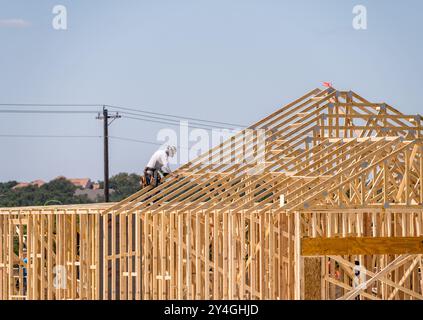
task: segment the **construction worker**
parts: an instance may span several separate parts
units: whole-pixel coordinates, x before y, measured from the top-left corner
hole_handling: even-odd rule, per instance
[[[143,184],[146,186],[153,184],[153,186],[157,186],[161,178],[166,176],[172,172],[169,166],[169,157],[173,158],[176,154],[176,146],[167,146],[165,150],[160,149],[154,153],[147,164],[146,168],[144,170],[144,179]]]

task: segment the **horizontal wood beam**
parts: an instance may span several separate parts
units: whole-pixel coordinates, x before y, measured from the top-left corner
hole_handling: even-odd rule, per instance
[[[315,256],[338,255],[364,255],[387,254],[423,254],[423,237],[348,237],[346,238],[303,238],[301,244],[301,254],[304,256]]]

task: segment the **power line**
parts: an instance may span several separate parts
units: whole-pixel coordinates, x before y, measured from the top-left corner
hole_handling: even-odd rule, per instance
[[[48,135],[28,134],[0,134],[0,138],[103,138],[103,136],[89,135]],[[163,144],[155,142],[125,137],[115,136],[109,136],[109,138],[118,140],[134,142],[153,145],[162,146]]]
[[[27,114],[31,113],[32,114],[96,114],[99,112],[97,111],[88,111],[68,110],[1,110],[0,108],[0,113],[10,113]]]
[[[144,115],[128,112],[127,112],[124,111],[119,113],[123,114],[127,114],[139,117],[141,116],[143,117],[147,117],[153,119],[157,119],[163,121],[170,121],[174,123],[179,124],[181,120],[177,120],[169,119],[161,117],[152,116]],[[197,126],[208,127],[212,129],[214,128],[223,129],[228,129],[225,127],[213,125],[210,125],[206,123],[202,123],[192,122],[190,124],[199,127]]]
[[[175,118],[182,119],[197,121],[206,122],[210,123],[227,125],[237,127],[245,127],[245,125],[229,123],[225,122],[215,121],[197,118],[180,116],[169,114],[153,112],[139,109],[125,107],[117,106],[107,105],[108,107],[113,108],[124,110],[131,111],[139,113],[144,113],[162,116],[167,117],[171,117]]]
[[[55,104],[51,103],[47,104],[33,103],[34,104],[26,103],[1,103],[0,106],[3,107],[70,107],[109,107],[111,108],[135,112],[137,113],[133,115],[149,117],[147,116],[151,115],[155,115],[163,117],[204,122],[203,126],[204,125],[211,126],[206,124],[208,123],[228,126],[235,127],[245,127],[245,125],[237,124],[226,122],[216,121],[198,118],[181,116],[170,114],[154,112],[145,110],[125,107],[115,105],[95,104]],[[99,112],[97,111],[77,111],[73,110],[69,111],[43,110],[38,110],[31,113],[84,113]],[[30,113],[28,109],[20,111],[16,110],[0,110],[0,112],[8,113]],[[176,121],[174,120],[165,118],[162,120]]]
[[[115,136],[109,136],[109,138],[119,140],[134,142],[142,143],[147,144],[156,145],[160,146],[163,144],[147,141],[141,140],[130,138]]]
[[[87,135],[52,135],[24,134],[0,134],[0,137],[9,138],[100,138],[103,136]]]
[[[153,142],[142,140],[130,138],[115,136],[108,136],[113,139],[126,141],[139,143],[155,145],[159,146],[163,146],[163,144],[161,143]],[[185,147],[176,146],[177,149],[184,149],[189,150],[189,148]]]
[[[98,114],[98,111],[92,111],[70,110],[16,110],[1,110],[0,108],[0,113],[25,114]],[[181,124],[178,120],[176,120],[159,117],[144,115],[128,112],[120,112],[126,116],[123,117],[130,119],[148,122],[158,123],[177,126]],[[193,122],[189,125],[194,128],[199,128],[207,130],[218,129],[228,129],[220,126],[214,126],[204,123],[199,123]],[[136,117],[128,116],[128,114],[138,116]]]
[[[181,125],[179,124],[181,123],[175,120],[166,119],[160,120],[152,120],[148,118],[142,118],[123,115],[123,118],[131,119],[136,120],[147,122],[151,122],[165,124],[170,125],[177,126]],[[205,124],[188,123],[191,128],[197,128],[206,130],[211,131],[214,129],[225,129],[227,128],[219,127],[208,126]]]
[[[0,134],[0,138],[103,138],[103,136],[89,135],[43,135],[23,134]],[[109,138],[117,140],[147,144],[159,146],[163,146],[163,144],[161,143],[143,140],[125,137],[115,136],[109,136]],[[189,148],[177,146],[178,149],[185,149],[189,150]]]
[[[98,111],[66,110],[33,110],[35,109],[27,110],[13,110],[9,109],[5,110],[0,109],[0,113],[5,113],[28,114],[98,114]],[[136,117],[125,116],[126,118],[144,121],[151,122],[166,124],[171,125],[179,125],[180,123],[176,120],[159,117],[144,115],[128,112],[120,112],[123,114],[135,115]],[[210,130],[214,128],[223,129],[227,128],[219,126],[214,126],[204,123],[196,123],[191,123],[192,127],[205,129]],[[151,120],[155,118],[157,120]],[[146,118],[139,118],[144,117]]]
[[[2,105],[0,102],[0,106],[4,107],[5,106],[24,107],[101,107],[104,105],[102,104],[39,104],[19,103],[12,103],[8,104],[4,103]]]

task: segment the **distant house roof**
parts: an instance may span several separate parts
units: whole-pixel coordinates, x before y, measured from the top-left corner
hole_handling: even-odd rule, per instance
[[[71,178],[73,179],[68,179],[71,183],[78,187],[87,188],[89,188],[92,184],[91,180],[88,178]]]
[[[76,196],[86,195],[90,200],[95,201],[99,198],[103,197],[104,193],[104,189],[95,189],[97,190],[90,189],[80,190],[82,189],[77,189],[74,194]],[[115,191],[113,189],[109,189],[109,191],[111,194]]]
[[[71,182],[71,183],[77,187],[82,187],[80,188],[87,189],[92,188],[93,184],[91,180],[88,178],[74,178],[68,179],[62,176],[60,176],[55,179],[63,178],[66,179]],[[13,189],[15,189],[27,187],[32,185],[40,187],[45,184],[45,181],[41,180],[42,179],[38,179],[31,182],[21,182],[14,186]]]
[[[34,180],[36,181],[31,182],[31,185],[38,185],[36,186],[40,187],[45,184],[45,181],[38,179],[39,180]]]
[[[45,181],[39,179],[28,183],[29,182],[21,182],[14,186],[12,189],[17,189],[27,187],[32,185],[36,185],[36,186],[40,187],[45,184]]]
[[[22,188],[26,187],[30,185],[31,184],[26,182],[22,182],[17,184],[11,189],[15,189]]]

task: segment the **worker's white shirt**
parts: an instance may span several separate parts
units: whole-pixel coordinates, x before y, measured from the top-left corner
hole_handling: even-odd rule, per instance
[[[166,172],[171,172],[169,165],[168,155],[165,150],[157,150],[152,156],[149,161],[147,165],[147,167],[152,168],[159,170],[163,167],[168,171]]]

